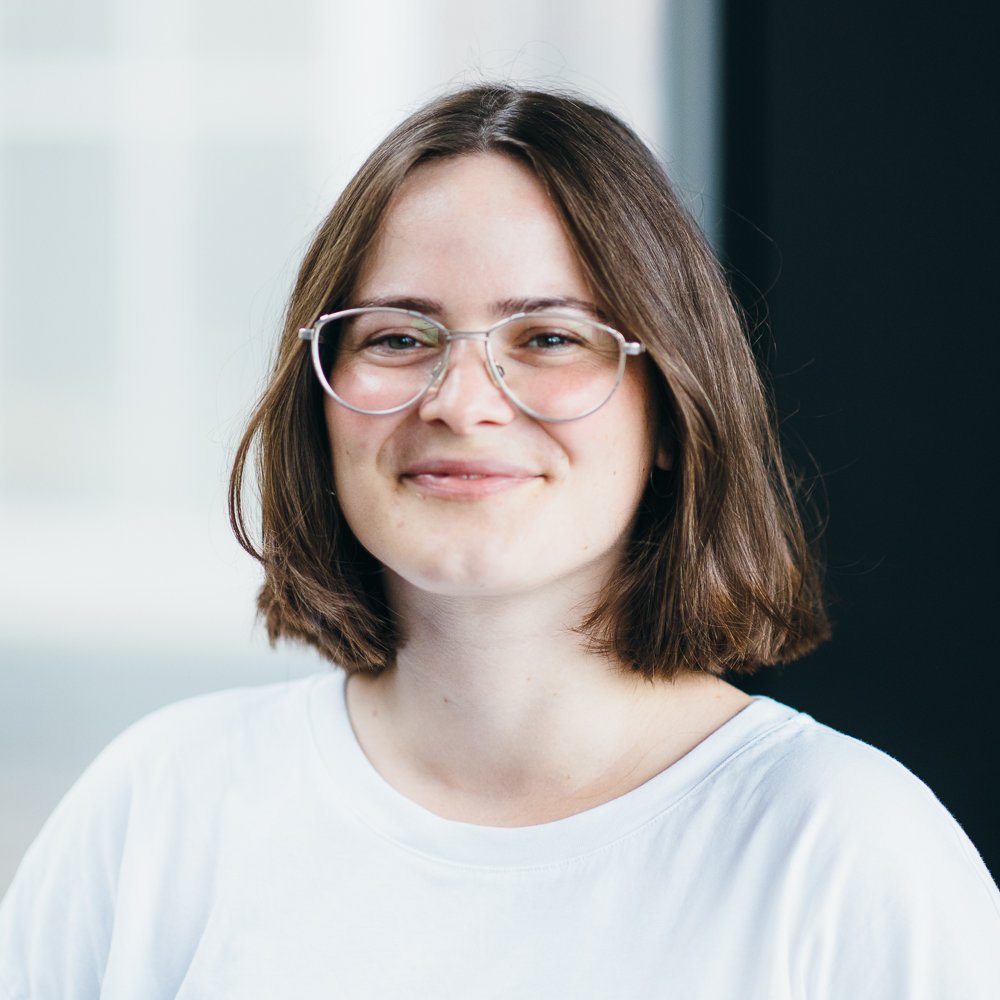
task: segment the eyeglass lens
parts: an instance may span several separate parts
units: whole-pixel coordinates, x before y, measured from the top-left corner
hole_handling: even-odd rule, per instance
[[[544,419],[565,420],[583,416],[602,405],[615,391],[625,361],[619,341],[611,331],[584,319],[561,314],[540,313],[514,318],[491,330],[488,340],[495,376],[516,404]],[[322,327],[320,354],[323,373],[331,394],[358,411],[376,413],[402,407],[419,397],[438,378],[447,362],[448,333],[431,319],[394,311],[366,310],[330,320]]]

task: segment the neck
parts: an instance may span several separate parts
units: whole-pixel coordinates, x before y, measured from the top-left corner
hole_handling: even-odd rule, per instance
[[[503,823],[502,817],[544,814],[562,815],[596,803],[621,794],[622,782],[638,784],[668,765],[713,729],[719,701],[736,691],[708,675],[687,674],[674,681],[648,681],[587,650],[585,638],[562,623],[582,620],[578,595],[564,594],[556,601],[529,594],[510,598],[445,598],[395,584],[389,587],[407,636],[395,667],[377,678],[355,677],[349,687],[349,706],[360,743],[378,770],[397,788],[433,810]]]

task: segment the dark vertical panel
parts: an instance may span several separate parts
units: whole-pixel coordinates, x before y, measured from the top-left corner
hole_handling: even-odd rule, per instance
[[[787,449],[807,472],[810,451],[818,464],[830,522],[825,537],[835,629],[834,641],[810,657],[751,685],[889,751],[927,781],[970,833],[995,875],[1000,872],[996,779],[999,685],[993,623],[997,617],[995,451],[997,350],[994,164],[986,161],[995,108],[984,79],[990,31],[955,14],[932,18],[868,7],[855,16],[840,4],[729,0],[726,19],[725,250],[738,292],[752,318],[764,316],[758,290],[765,290],[769,327],[757,346],[771,371]]]

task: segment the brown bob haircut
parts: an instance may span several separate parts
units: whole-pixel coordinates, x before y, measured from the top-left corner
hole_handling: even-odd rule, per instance
[[[549,194],[609,323],[647,347],[663,438],[674,453],[670,472],[655,471],[636,516],[626,557],[579,627],[592,650],[647,678],[668,678],[684,670],[749,673],[764,664],[789,660],[811,649],[828,634],[818,575],[780,452],[757,367],[726,282],[703,237],[678,202],[659,162],[631,130],[611,113],[574,96],[501,85],[478,85],[435,100],[405,120],[373,151],[314,235],[295,283],[273,372],[237,449],[230,485],[230,515],[238,540],[264,566],[265,578],[257,603],[272,642],[283,637],[304,641],[347,670],[377,673],[394,664],[397,647],[405,639],[384,598],[379,564],[357,541],[332,494],[331,454],[323,414],[323,394],[298,331],[326,311],[349,307],[357,275],[394,194],[413,167],[433,159],[489,152],[512,157],[531,168]],[[248,528],[245,510],[246,467],[254,457],[262,521],[259,548]]]

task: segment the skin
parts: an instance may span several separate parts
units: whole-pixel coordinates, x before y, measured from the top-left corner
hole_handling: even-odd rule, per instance
[[[621,674],[615,665],[589,653],[573,630],[617,564],[651,467],[669,467],[670,457],[654,437],[647,369],[641,359],[629,359],[623,383],[605,406],[580,421],[544,424],[518,411],[491,382],[480,342],[454,342],[449,370],[438,388],[405,413],[374,417],[356,414],[327,399],[326,410],[338,500],[356,536],[385,567],[386,592],[407,636],[395,668],[375,678],[355,674],[348,686],[348,708],[359,742],[377,771],[403,794],[446,818],[499,826],[524,825],[561,818],[619,796],[663,770],[746,705],[747,697],[719,679],[693,674],[655,685]],[[379,239],[362,267],[352,305],[376,302],[416,306],[453,329],[482,330],[534,299],[557,299],[599,307],[546,192],[526,166],[498,154],[478,154],[424,164],[410,175],[389,207]]]

